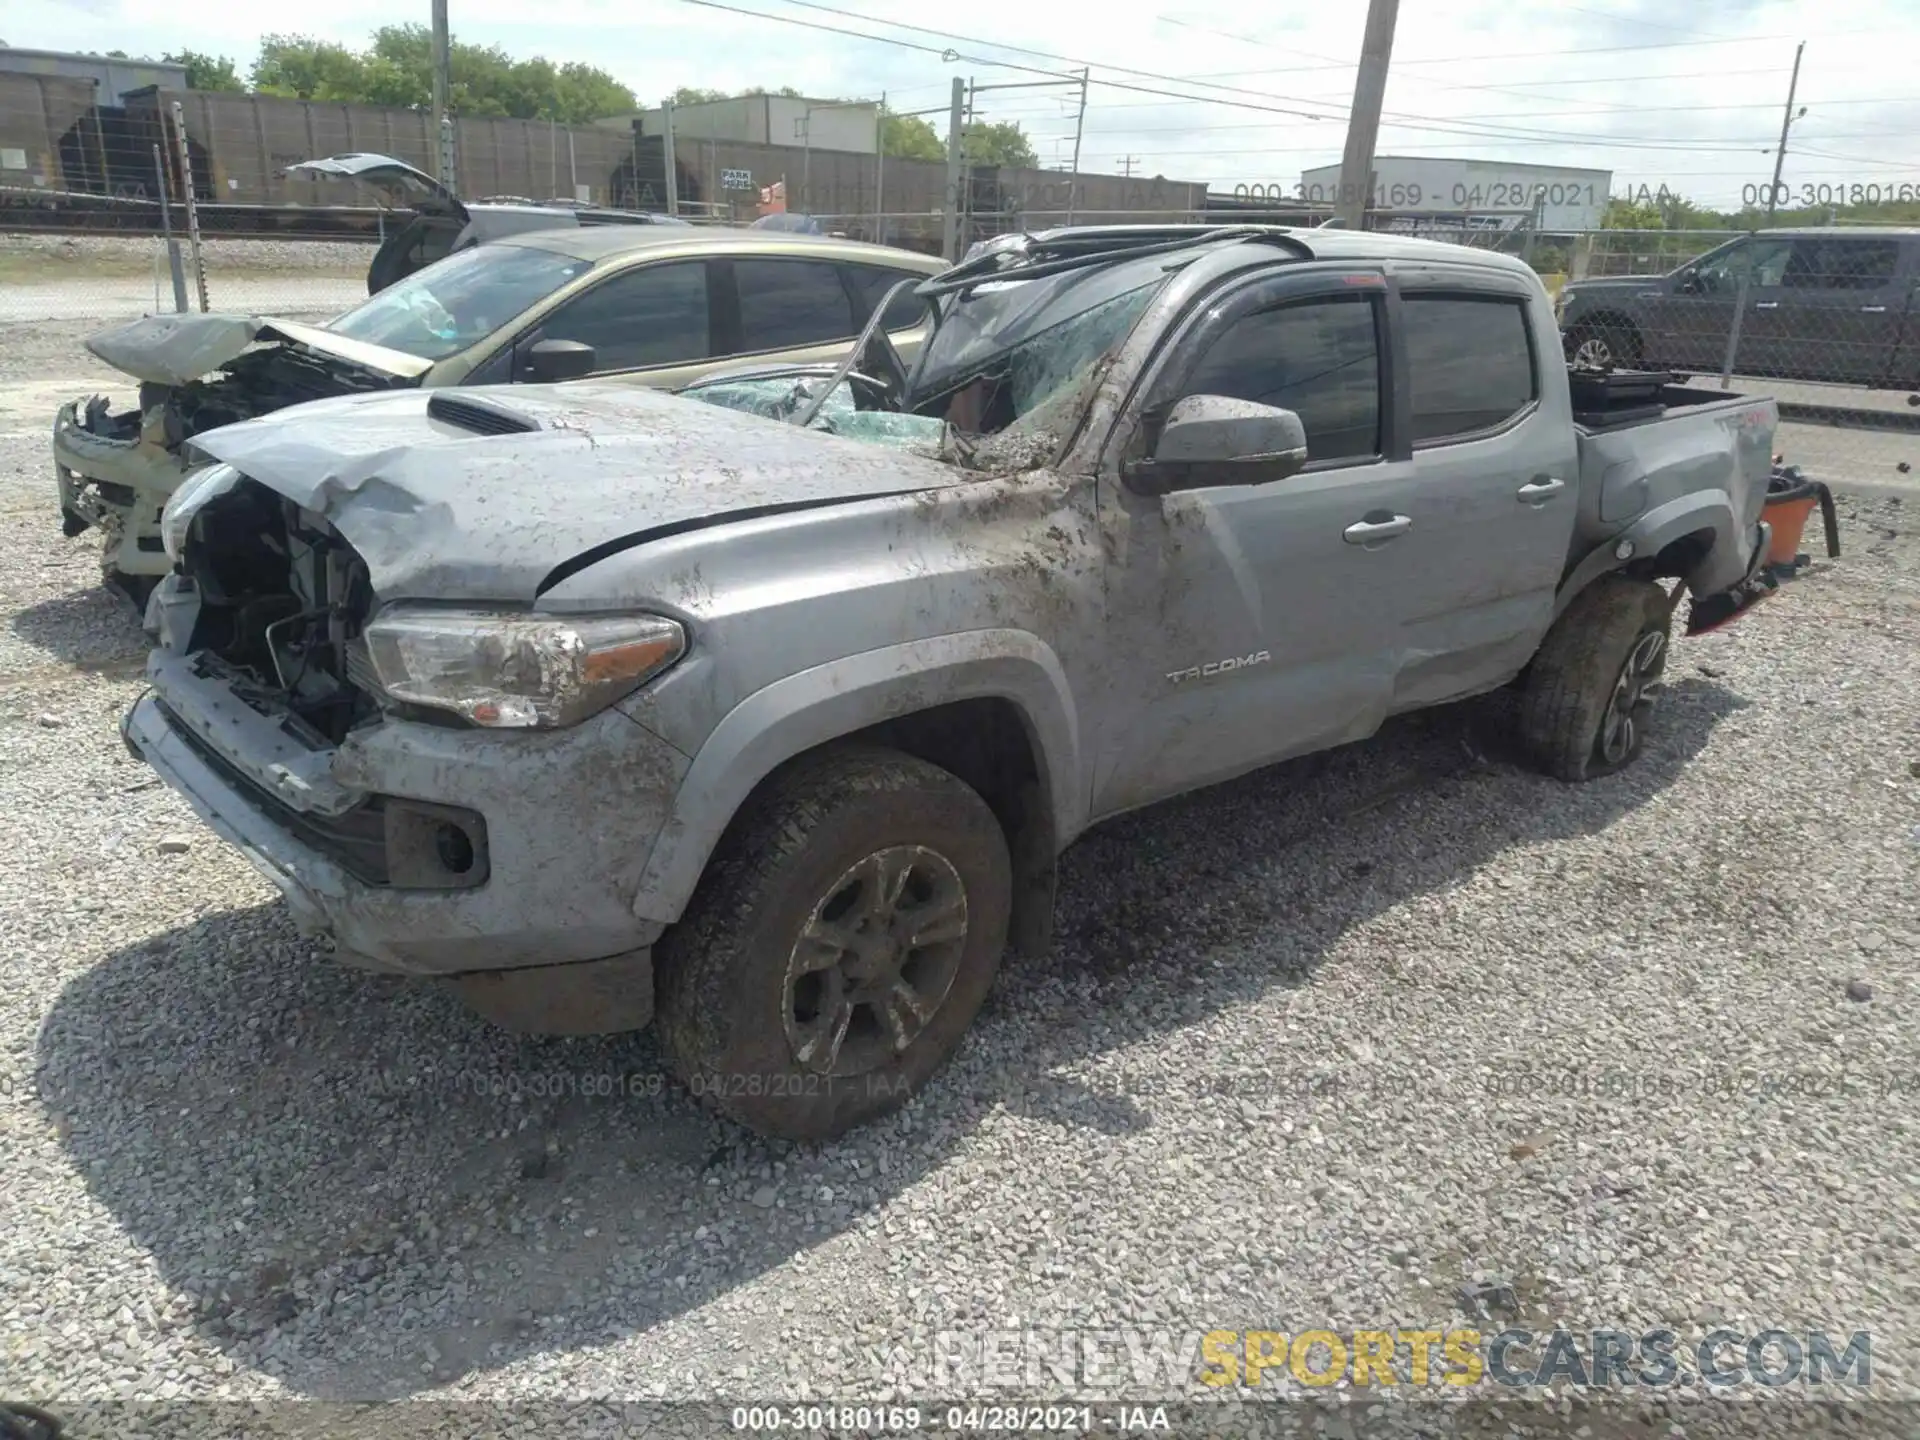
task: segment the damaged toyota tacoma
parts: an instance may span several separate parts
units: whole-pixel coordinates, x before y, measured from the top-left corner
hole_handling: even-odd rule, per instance
[[[1392,714],[1515,685],[1520,740],[1548,775],[1579,782],[1620,769],[1641,751],[1682,599],[1692,629],[1726,621],[1761,595],[1773,403],[1623,377],[1569,377],[1542,283],[1516,259],[1386,235],[1247,227],[1111,227],[1019,236],[922,285],[936,326],[909,369],[875,332],[837,369],[722,377],[681,395],[580,385],[346,396],[201,435],[212,462],[174,496],[162,528],[175,567],[150,604],[150,687],[123,721],[126,742],[283,890],[295,917],[350,963],[451,982],[483,1015],[529,1033],[617,1032],[657,1022],[669,1064],[705,1101],[763,1134],[827,1137],[902,1104],[960,1044],[1008,948],[1031,955],[1049,944],[1057,855],[1090,824],[1279,760],[1370,736]]]

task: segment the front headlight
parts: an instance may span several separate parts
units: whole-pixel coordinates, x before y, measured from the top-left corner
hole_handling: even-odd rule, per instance
[[[474,724],[492,728],[558,728],[579,722],[627,695],[678,660],[686,651],[685,630],[672,620],[657,616],[573,617],[453,610],[400,609],[382,614],[367,627],[364,636],[373,670],[386,694],[396,701],[454,712]]]
[[[176,564],[181,561],[186,535],[194,516],[208,501],[232,489],[242,477],[234,467],[224,464],[213,464],[189,474],[169,497],[163,508],[160,525],[163,547],[170,560]]]

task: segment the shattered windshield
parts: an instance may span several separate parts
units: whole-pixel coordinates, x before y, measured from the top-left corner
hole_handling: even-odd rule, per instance
[[[534,304],[590,269],[592,262],[520,245],[482,245],[447,257],[387,287],[361,305],[332,321],[327,328],[350,338],[383,346],[429,360],[438,360],[460,352],[497,331]]]
[[[946,426],[939,418],[874,409],[859,409],[852,385],[842,381],[828,395],[809,428],[855,440],[936,455]],[[702,402],[791,423],[827,380],[818,374],[764,377],[724,377],[687,387],[679,393]]]
[[[1058,402],[1079,394],[1105,357],[1121,344],[1178,263],[1158,257],[1027,280],[990,280],[961,298],[944,301],[939,325],[921,351],[911,385],[916,410],[927,414],[938,401],[946,418],[961,432],[987,436],[1061,409]]]

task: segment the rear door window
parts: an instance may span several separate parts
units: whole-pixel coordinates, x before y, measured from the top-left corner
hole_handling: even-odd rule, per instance
[[[1899,247],[1897,241],[1823,237],[1795,239],[1782,284],[1787,288],[1814,290],[1876,290],[1892,285],[1899,261]]]
[[[1515,418],[1538,398],[1537,380],[1524,303],[1514,298],[1417,295],[1406,296],[1400,309],[1407,358],[1414,444],[1432,443],[1492,430]]]
[[[819,261],[772,259],[741,259],[731,263],[738,295],[742,353],[804,348],[851,338],[858,330],[850,298],[835,264]]]

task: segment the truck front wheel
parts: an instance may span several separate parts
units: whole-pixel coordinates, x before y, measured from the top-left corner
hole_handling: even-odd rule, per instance
[[[1520,737],[1542,771],[1564,781],[1579,782],[1619,771],[1639,755],[1668,655],[1672,609],[1668,593],[1654,582],[1608,575],[1575,598],[1550,629],[1530,667],[1520,702]]]
[[[1011,868],[1005,836],[985,800],[949,773],[918,759],[878,747],[847,747],[811,755],[771,778],[749,802],[717,849],[684,916],[657,946],[657,1023],[673,1071],[708,1106],[765,1136],[796,1141],[824,1141],[897,1108],[922,1087],[958,1047],[993,982],[1006,940],[1011,900]]]

